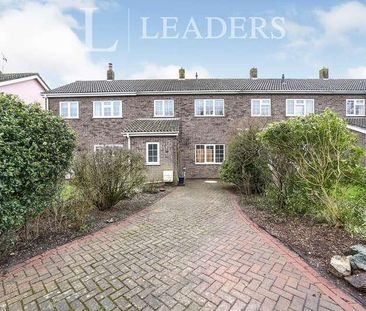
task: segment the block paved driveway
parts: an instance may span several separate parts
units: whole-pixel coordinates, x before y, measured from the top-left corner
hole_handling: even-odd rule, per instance
[[[292,253],[262,232],[241,216],[235,201],[235,197],[218,184],[206,184],[201,181],[189,181],[187,186],[178,188],[154,205],[121,223],[115,224],[100,232],[48,252],[12,269],[0,282],[0,310],[204,310],[364,310],[360,305],[325,281]]]

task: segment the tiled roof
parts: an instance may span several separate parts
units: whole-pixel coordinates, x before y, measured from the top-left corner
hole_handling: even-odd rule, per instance
[[[347,118],[347,120],[346,120],[349,125],[355,126],[366,129],[366,117],[361,117],[363,118]]]
[[[124,130],[125,133],[155,133],[178,134],[179,130],[180,120],[178,119],[167,119],[138,119],[131,122]]]
[[[203,92],[251,92],[310,92],[323,92],[327,93],[332,92],[366,93],[366,79],[329,79],[325,80],[321,79],[246,79],[188,79],[184,80],[172,79],[159,79],[157,80],[119,80],[79,81],[59,87],[47,92],[53,94],[63,94],[108,93],[131,93],[135,94],[152,93],[161,93],[168,92],[172,93]]]
[[[38,73],[0,73],[0,82],[2,82],[19,79],[28,77],[36,75],[38,75]]]

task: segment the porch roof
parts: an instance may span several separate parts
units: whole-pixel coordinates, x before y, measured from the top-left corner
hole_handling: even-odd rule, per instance
[[[138,119],[134,120],[124,129],[123,133],[128,134],[132,136],[141,136],[158,135],[162,135],[177,136],[179,133],[180,119],[176,118],[156,118],[152,119]]]
[[[366,129],[366,118],[364,117],[360,117],[358,118],[347,118],[347,120],[346,120],[348,124],[348,125],[355,126],[365,129]]]

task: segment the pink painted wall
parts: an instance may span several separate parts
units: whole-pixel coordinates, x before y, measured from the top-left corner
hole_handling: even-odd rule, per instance
[[[8,85],[0,86],[0,92],[17,95],[28,104],[35,103],[35,102],[40,103],[41,107],[45,108],[45,99],[41,96],[41,92],[43,92],[46,90],[42,86],[36,79],[32,79],[32,80],[20,82]]]

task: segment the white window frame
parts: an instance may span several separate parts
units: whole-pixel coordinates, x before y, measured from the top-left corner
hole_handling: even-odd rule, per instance
[[[99,150],[97,149],[112,148],[116,148],[123,149],[123,144],[96,144],[98,145],[94,145],[94,152],[96,152]]]
[[[102,119],[106,118],[113,119],[122,118],[123,116],[122,107],[123,109],[122,101],[120,100],[96,100],[98,101],[93,101],[93,118],[96,119]],[[112,114],[113,112],[113,102],[119,102],[120,108],[120,115],[116,116],[104,116],[104,105],[107,103],[111,103]],[[102,105],[102,110],[101,108],[102,114],[102,116],[96,116],[95,111],[97,110],[95,109],[96,103],[99,103],[99,101]]]
[[[251,116],[254,117],[270,117],[272,113],[271,103],[271,99],[261,98],[257,98],[259,99],[251,99]],[[259,101],[260,109],[260,114],[254,114],[254,103],[255,101]],[[262,106],[268,106],[269,104],[269,114],[267,115],[263,115],[262,110]],[[269,103],[270,104],[263,103],[264,101],[268,101]]]
[[[67,119],[78,119],[79,117],[79,102],[77,101],[62,101],[60,102],[59,103],[59,114],[62,118]],[[76,103],[77,105],[77,116],[75,117],[70,116],[71,108],[71,104],[75,104]],[[61,108],[63,104],[67,104],[68,106],[68,116],[62,116],[62,112],[61,114],[62,109],[63,108]]]
[[[199,98],[194,100],[194,113],[195,117],[225,117],[225,100],[223,99],[199,99]],[[217,115],[216,112],[216,101],[222,101],[223,105],[223,114],[221,115]],[[206,105],[207,101],[213,101],[213,114],[211,115],[207,115],[206,110]],[[204,113],[203,115],[197,114],[196,103],[198,101],[203,101],[203,105]]]
[[[286,116],[293,117],[300,117],[307,116],[307,115],[315,113],[315,100],[313,99],[308,98],[303,99],[297,98],[289,98],[291,99],[286,99]],[[295,112],[296,108],[295,110],[296,102],[298,101],[304,101],[304,111],[305,111],[304,115],[297,115]],[[290,101],[294,101],[294,112],[293,114],[289,114],[288,109],[288,102]],[[312,112],[309,112],[309,114],[306,110],[306,101],[312,101]]]
[[[346,116],[353,116],[357,117],[361,116],[365,116],[366,111],[365,100],[366,99],[347,99],[346,102]],[[349,101],[353,101],[354,103],[354,112],[353,114],[349,114],[348,111],[348,103]],[[356,105],[363,105],[364,114],[356,114]],[[357,101],[359,101],[362,103],[360,104],[356,104]]]
[[[225,144],[195,144],[195,150],[194,148],[195,158],[195,164],[198,165],[220,165],[225,161],[226,155],[226,148]],[[204,146],[204,155],[205,161],[204,163],[198,162],[197,161],[197,154],[196,149],[197,151],[197,146]],[[216,146],[223,146],[223,161],[221,162],[216,162]],[[214,148],[214,162],[207,162],[207,147],[211,147],[213,146]]]
[[[160,143],[158,142],[146,142],[146,165],[152,166],[156,166],[160,165]],[[149,162],[149,155],[148,153],[149,149],[149,145],[157,145],[157,162]]]
[[[170,100],[165,99],[167,100],[154,100],[154,117],[160,117],[165,118],[174,117],[175,115],[175,106],[174,100]],[[165,112],[165,106],[167,102],[172,102],[173,108],[173,114],[171,115],[166,115]],[[157,115],[156,110],[156,106],[157,102],[162,102],[163,111],[163,115]]]

